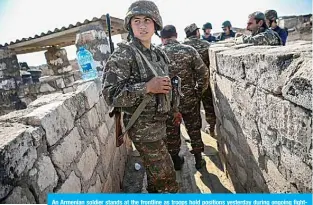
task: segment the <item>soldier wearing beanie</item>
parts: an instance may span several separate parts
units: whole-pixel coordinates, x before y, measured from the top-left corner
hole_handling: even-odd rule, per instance
[[[170,100],[171,84],[168,71],[169,60],[164,52],[151,44],[152,35],[163,28],[162,20],[157,7],[153,1],[141,0],[131,4],[125,17],[124,26],[129,33],[130,38],[128,42],[118,44],[118,47],[110,57],[105,67],[104,82],[104,86],[103,93],[108,104],[113,107],[121,109],[124,114],[124,124],[127,125],[134,113],[135,116],[137,108],[142,110],[132,127],[128,130],[128,134],[143,160],[147,175],[149,193],[176,193],[178,190],[178,185],[176,181],[176,175],[173,164],[165,143],[163,140],[166,136],[166,121],[171,108]],[[142,102],[147,102],[144,108],[138,108]]]

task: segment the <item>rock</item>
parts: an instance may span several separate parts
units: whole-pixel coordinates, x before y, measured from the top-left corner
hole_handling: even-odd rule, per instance
[[[84,82],[76,88],[76,93],[82,93],[85,97],[85,104],[87,109],[89,109],[93,107],[99,100],[100,90],[98,90],[96,83],[93,81],[89,81],[91,82]]]
[[[65,136],[63,141],[57,146],[52,150],[52,160],[54,164],[64,172],[68,169],[70,165],[81,151],[82,147],[82,142],[81,144],[80,136],[76,127],[66,136]]]
[[[281,164],[284,164],[285,168],[292,173],[290,173],[291,178],[288,181],[291,183],[296,184],[300,193],[312,193],[312,168],[311,168],[300,160],[302,159],[291,153],[289,149],[283,145],[282,149],[281,158]],[[285,177],[287,177],[286,174]]]
[[[296,72],[286,84],[283,88],[283,97],[288,100],[289,100],[294,103],[312,111],[312,76],[313,78],[312,71],[312,59],[306,59],[302,64],[300,69]]]
[[[59,193],[81,193],[81,184],[80,179],[76,176],[74,171],[73,170],[68,178],[62,185],[58,192]]]
[[[38,164],[38,175],[37,182],[40,192],[42,192],[47,188],[49,187],[50,188],[50,192],[52,192],[54,187],[56,187],[58,181],[58,177],[50,158],[46,156],[43,156],[39,159]],[[49,170],[49,172],[46,171]]]
[[[65,85],[63,78],[58,79],[56,81],[57,87],[62,89],[63,87],[64,89]]]
[[[50,146],[54,145],[63,135],[74,127],[74,117],[71,113],[63,103],[62,101],[57,101],[43,106],[36,109],[32,112],[25,116],[25,118],[28,124],[35,125],[40,125],[45,129],[46,133],[47,141],[49,145]]]
[[[36,204],[36,202],[33,195],[32,194],[29,189],[20,187],[19,186],[15,188],[10,195],[4,202],[6,204]]]
[[[36,147],[34,144],[34,140],[31,134],[27,132],[27,128],[25,125],[14,123],[0,123],[0,157],[1,161],[0,166],[0,170],[2,170],[0,177],[1,181],[6,181],[15,179],[17,180],[25,173],[33,167],[33,165],[37,159],[37,154]]]
[[[108,135],[108,131],[107,127],[105,123],[103,123],[98,129],[98,134],[100,142],[104,145],[106,142]]]
[[[95,184],[89,187],[91,188],[88,189],[88,193],[101,193],[102,191],[102,185],[99,175],[97,175],[97,179]]]
[[[49,92],[53,92],[57,90],[51,86],[47,83],[44,84],[42,84],[40,88],[40,92],[44,93]]]
[[[85,152],[84,152],[79,161],[77,165],[78,168],[82,174],[84,182],[90,179],[94,171],[98,161],[98,158],[95,152],[91,146],[89,146]]]

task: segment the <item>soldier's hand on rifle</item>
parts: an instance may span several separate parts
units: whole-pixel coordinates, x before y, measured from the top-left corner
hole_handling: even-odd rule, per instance
[[[158,94],[158,93],[167,94],[171,91],[172,87],[171,85],[170,78],[168,77],[155,77],[150,80],[150,81],[146,83],[146,91],[147,93],[151,93]]]

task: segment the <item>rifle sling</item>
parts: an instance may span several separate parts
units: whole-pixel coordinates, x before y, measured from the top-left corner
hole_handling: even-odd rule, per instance
[[[122,135],[123,137],[126,132],[127,134],[127,132],[134,124],[146,106],[151,100],[153,96],[149,94],[147,94],[139,105],[136,109],[134,113],[132,115],[128,123],[125,128],[125,130]]]
[[[146,106],[151,100],[153,97],[153,95],[151,94],[147,94],[139,105],[136,109],[134,113],[132,115],[128,123],[125,128],[125,130],[122,135],[123,136],[134,124]],[[140,50],[134,46],[130,46],[135,50],[136,53],[137,51],[146,63],[155,76],[159,76],[158,75],[154,68],[150,63],[148,60]]]

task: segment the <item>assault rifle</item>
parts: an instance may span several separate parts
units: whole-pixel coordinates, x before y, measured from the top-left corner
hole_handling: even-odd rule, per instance
[[[121,116],[121,109],[115,107],[109,114],[110,117],[113,117],[113,115],[115,119],[115,123],[116,147],[120,147],[122,145],[124,141],[122,133]],[[111,55],[114,51],[114,46],[111,35],[111,22],[110,15],[108,14],[106,14],[106,21],[108,32],[109,41],[110,47],[110,49]]]

